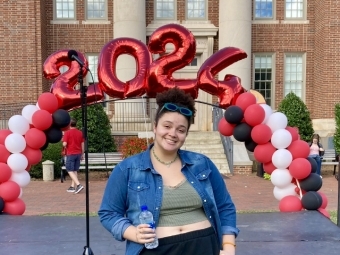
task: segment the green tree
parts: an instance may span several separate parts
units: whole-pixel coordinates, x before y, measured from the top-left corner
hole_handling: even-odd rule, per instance
[[[114,140],[111,134],[111,128],[109,120],[101,104],[95,104],[87,107],[87,127],[88,149],[88,153],[105,152],[116,152],[116,145]],[[82,112],[81,108],[71,111],[70,114],[71,118],[75,118],[77,121],[77,127],[82,131]]]
[[[335,107],[335,128],[334,139],[333,141],[335,150],[338,154],[340,151],[340,104],[336,104]]]
[[[312,124],[311,118],[310,117],[310,113],[303,101],[291,91],[281,102],[278,107],[278,111],[284,113],[288,120],[288,126],[295,127],[299,129],[300,138],[305,141],[310,141],[312,134],[313,136],[314,130]]]

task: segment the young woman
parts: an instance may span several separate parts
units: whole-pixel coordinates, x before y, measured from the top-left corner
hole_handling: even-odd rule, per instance
[[[235,239],[239,232],[236,226],[236,210],[225,184],[218,170],[211,160],[204,155],[180,149],[184,142],[195,114],[194,100],[177,87],[157,95],[156,101],[159,107],[156,114],[154,126],[155,141],[145,152],[129,157],[116,166],[108,181],[104,194],[101,206],[98,213],[102,224],[117,240],[122,241],[127,240],[126,255],[179,255],[183,254],[208,255],[235,255]],[[140,224],[138,217],[141,205],[147,205],[154,217],[156,228],[155,231],[146,224]],[[159,246],[154,249],[146,249],[143,244],[152,242],[156,235],[159,240]]]
[[[321,176],[321,156],[323,156],[324,152],[324,150],[322,145],[320,142],[320,138],[318,134],[314,134],[311,139],[311,142],[309,143],[310,149],[309,157],[311,157],[315,159],[317,163],[317,171],[316,173]]]

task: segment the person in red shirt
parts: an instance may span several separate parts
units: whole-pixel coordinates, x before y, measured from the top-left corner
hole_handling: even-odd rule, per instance
[[[70,125],[70,129],[65,132],[62,140],[63,142],[63,147],[66,148],[66,162],[65,166],[68,173],[72,180],[71,186],[67,190],[67,192],[71,192],[76,194],[80,192],[84,187],[79,182],[77,174],[80,167],[80,161],[84,159],[84,140],[82,132],[76,128],[77,121],[75,119],[71,119]]]

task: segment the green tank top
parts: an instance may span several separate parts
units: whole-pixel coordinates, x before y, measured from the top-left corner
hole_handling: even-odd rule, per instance
[[[202,206],[202,201],[200,197],[194,188],[186,180],[175,187],[170,187],[164,186],[163,191],[163,197],[158,226],[161,227],[176,226],[180,226],[194,223],[203,221],[207,219]]]

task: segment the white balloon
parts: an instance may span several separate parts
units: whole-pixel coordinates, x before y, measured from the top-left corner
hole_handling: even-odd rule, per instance
[[[20,153],[14,153],[10,155],[7,160],[7,165],[10,167],[13,172],[24,172],[28,165],[28,161],[25,155],[24,155]]]
[[[264,109],[265,113],[265,117],[261,124],[262,124],[266,123],[269,117],[272,113],[272,109],[269,105],[265,104],[258,104]]]
[[[284,188],[290,184],[293,178],[290,173],[289,170],[285,169],[276,169],[272,172],[271,177],[271,181],[273,185],[278,187],[279,188]]]
[[[27,186],[29,183],[31,178],[30,177],[29,173],[27,171],[23,171],[23,172],[16,173],[18,172],[12,172],[12,176],[11,176],[10,180],[16,182],[21,188]]]
[[[286,169],[291,163],[293,159],[291,152],[286,149],[279,149],[275,151],[272,156],[272,162],[274,166],[278,169]]]
[[[26,143],[25,138],[21,135],[17,133],[13,133],[9,135],[8,135],[5,140],[5,146],[8,151],[12,153],[19,153],[23,151],[26,147]]]
[[[30,128],[28,120],[21,115],[14,115],[9,119],[8,123],[9,131],[10,129],[13,133],[17,133],[21,135],[24,135],[29,129]]]
[[[290,132],[288,130],[284,129],[278,129],[273,133],[271,138],[271,142],[274,147],[278,149],[282,149],[286,148],[290,145],[292,141],[292,137]]]
[[[267,124],[271,129],[273,133],[277,130],[280,129],[284,129],[286,128],[288,123],[288,119],[287,119],[286,115],[280,112],[276,112],[272,114],[271,114],[265,124]]]
[[[37,106],[35,105],[26,105],[22,110],[22,115],[31,125],[32,123],[32,117],[35,112],[39,110]]]
[[[23,191],[21,187],[20,188],[20,193],[18,197],[19,198],[21,198],[23,194]]]
[[[36,106],[40,111],[40,108],[38,102],[37,101]]]
[[[297,196],[295,189],[297,186],[291,183],[287,186],[283,188],[280,188],[276,186],[274,187],[273,192],[275,198],[280,201],[283,198],[289,195]]]

